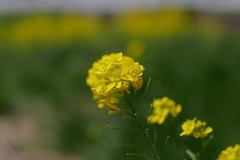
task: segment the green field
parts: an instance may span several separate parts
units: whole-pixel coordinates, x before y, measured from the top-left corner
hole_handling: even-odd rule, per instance
[[[0,15],[0,119],[16,119],[20,117],[29,117],[34,123],[40,138],[23,141],[19,145],[21,152],[34,154],[39,153],[44,154],[53,150],[64,155],[76,155],[85,160],[120,160],[145,159],[141,157],[126,156],[126,153],[149,153],[141,134],[135,131],[122,131],[110,129],[104,125],[108,124],[115,126],[130,127],[134,124],[128,119],[123,119],[121,115],[108,115],[106,110],[97,108],[97,104],[92,98],[91,90],[86,84],[87,71],[91,68],[93,62],[105,54],[120,52],[132,57],[146,68],[143,75],[145,88],[148,79],[152,78],[147,94],[142,103],[140,111],[144,120],[150,108],[149,106],[153,99],[167,96],[183,106],[183,110],[175,120],[176,133],[181,133],[180,125],[186,120],[197,117],[213,128],[213,138],[206,148],[205,155],[207,160],[217,159],[219,153],[228,147],[239,143],[240,139],[240,100],[240,38],[238,32],[231,30],[227,24],[221,19],[227,15],[208,15],[177,10],[164,10],[162,11],[121,13],[116,15],[95,15],[87,16],[74,13],[68,14],[44,14],[40,13],[17,15]],[[174,159],[175,147],[174,141],[168,129],[163,125],[155,125],[158,134],[157,143],[157,149],[163,158],[166,138],[170,136],[168,143],[168,151],[165,159]],[[198,152],[194,137],[179,137],[182,158],[190,159],[184,150],[188,149]],[[142,89],[139,94],[144,94]]]

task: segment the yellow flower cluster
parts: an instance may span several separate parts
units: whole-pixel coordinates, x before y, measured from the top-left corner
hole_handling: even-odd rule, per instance
[[[192,120],[189,119],[181,125],[181,127],[183,131],[180,135],[181,136],[187,135],[186,136],[193,134],[192,135],[196,138],[202,137],[200,138],[202,138],[206,136],[213,131],[212,127],[206,127],[207,122],[203,122],[199,120],[198,119],[196,123],[196,118],[195,118]]]
[[[230,146],[226,148],[228,149],[222,151],[217,160],[240,160],[240,145],[238,144],[237,143],[234,147]]]
[[[92,67],[88,72],[88,76],[86,80],[87,84],[90,86],[93,93],[93,98],[96,99],[100,99],[98,103],[99,103],[99,108],[101,108],[110,107],[110,111],[109,114],[115,114],[119,112],[119,108],[113,107],[111,100],[107,100],[105,96],[111,96],[115,93],[120,93],[121,96],[123,92],[129,92],[128,90],[131,84],[137,90],[141,88],[143,83],[142,75],[144,70],[144,67],[137,62],[135,62],[132,58],[125,56],[120,52],[121,53],[113,53],[109,55],[104,55],[101,59],[94,63]]]
[[[92,68],[88,71],[87,83],[91,88],[95,95],[95,99],[97,97],[107,96],[112,94],[116,92],[123,92],[127,90],[128,90],[130,83],[135,84],[137,88],[141,88],[142,82],[142,73],[144,70],[143,66],[136,62],[131,58],[126,56],[123,56],[122,53],[111,53],[113,54],[101,56],[103,57],[102,58],[93,64]]]
[[[151,123],[155,123],[162,124],[165,120],[167,117],[169,113],[174,117],[175,117],[181,112],[182,108],[183,107],[179,104],[175,105],[177,104],[172,100],[167,97],[163,97],[162,99],[155,99],[151,105],[152,108],[153,106],[153,111],[151,115],[148,118],[148,122]]]

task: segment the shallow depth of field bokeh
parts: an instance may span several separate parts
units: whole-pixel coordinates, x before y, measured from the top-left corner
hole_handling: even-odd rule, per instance
[[[217,159],[219,153],[228,146],[232,146],[240,141],[240,100],[240,25],[234,21],[240,16],[231,14],[214,14],[200,13],[176,8],[147,11],[123,12],[116,14],[94,15],[85,15],[78,13],[58,13],[4,14],[0,15],[0,142],[1,150],[0,156],[8,156],[13,159],[21,158],[25,160],[34,158],[61,160],[120,160],[145,159],[140,157],[125,156],[127,152],[136,153],[146,153],[150,151],[145,146],[141,133],[134,131],[123,131],[107,128],[106,124],[123,127],[132,127],[130,120],[119,115],[108,115],[106,110],[98,108],[86,83],[87,72],[95,61],[105,54],[116,52],[122,52],[126,55],[132,57],[146,68],[143,77],[146,84],[148,77],[152,79],[147,95],[141,105],[141,115],[146,116],[150,109],[149,105],[153,99],[167,96],[183,106],[183,110],[176,119],[177,132],[181,133],[180,125],[187,119],[199,118],[213,128],[213,138],[206,148],[206,155],[209,160]],[[175,152],[174,143],[170,133],[164,125],[156,125],[158,135],[157,148],[161,158],[164,153],[166,137],[170,135],[166,159],[171,159]],[[197,151],[193,137],[178,137],[181,144],[182,157],[187,158],[186,149]]]

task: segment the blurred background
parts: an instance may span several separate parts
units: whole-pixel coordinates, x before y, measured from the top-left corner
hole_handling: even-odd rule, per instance
[[[130,1],[94,0],[70,0],[66,1],[54,0],[0,0],[0,159],[9,160],[114,160],[145,159],[141,157],[126,156],[126,152],[135,153],[149,153],[141,134],[135,131],[123,131],[106,128],[106,124],[122,127],[133,127],[132,122],[128,119],[123,119],[121,115],[108,115],[106,110],[98,108],[86,83],[87,72],[91,67],[93,62],[100,59],[102,55],[114,52],[122,52],[126,55],[132,57],[146,68],[144,72],[144,80],[152,79],[148,93],[141,105],[141,113],[144,119],[150,109],[149,105],[154,97],[159,98],[167,96],[183,106],[183,111],[175,120],[175,128],[178,135],[181,131],[180,125],[186,120],[197,117],[213,128],[214,137],[207,147],[205,155],[207,160],[213,160],[217,158],[219,153],[228,146],[240,143],[240,100],[240,4],[239,0],[220,1],[214,0],[210,1],[204,0],[199,1],[185,0],[134,0]],[[164,155],[166,137],[170,136],[168,143],[168,151],[165,159],[173,159],[175,152],[174,139],[165,125],[156,125],[158,134],[157,149],[160,154]],[[189,159],[184,150],[188,149],[197,152],[198,148],[193,137],[179,137],[182,159]]]

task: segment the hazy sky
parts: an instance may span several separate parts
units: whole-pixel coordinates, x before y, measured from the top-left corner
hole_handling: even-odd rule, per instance
[[[52,11],[67,11],[71,10],[88,13],[89,12],[113,12],[125,10],[130,10],[136,8],[158,8],[167,5],[179,5],[192,8],[199,10],[211,12],[240,12],[240,0],[0,0],[0,12],[22,12],[38,10],[43,11],[41,10]]]

